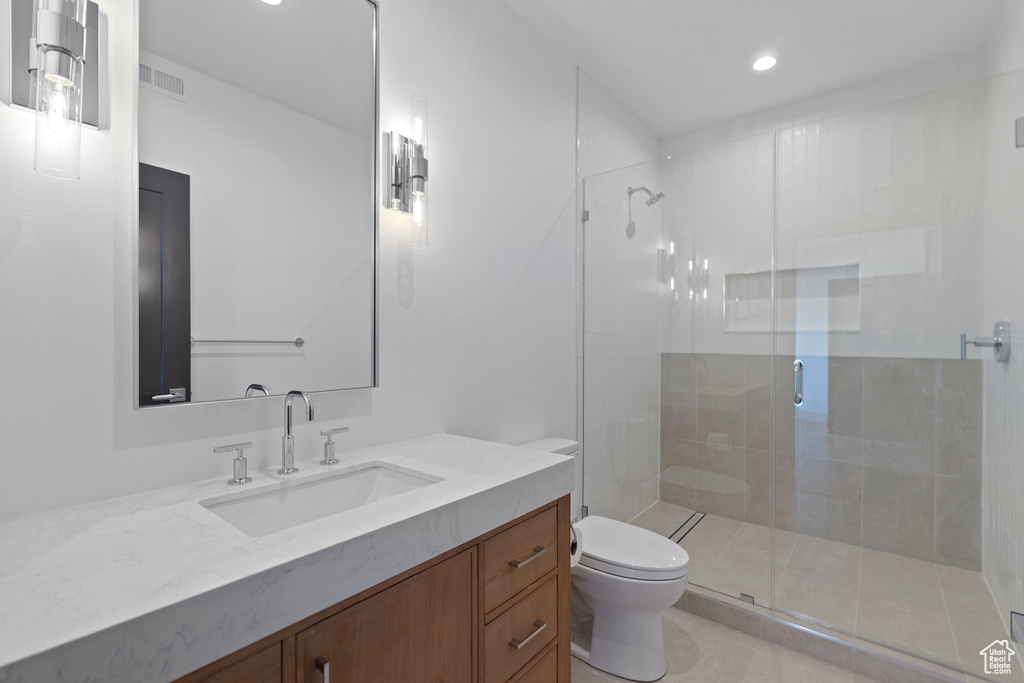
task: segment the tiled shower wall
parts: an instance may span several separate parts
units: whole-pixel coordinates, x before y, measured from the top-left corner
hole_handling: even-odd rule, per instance
[[[818,387],[827,387],[825,412],[792,405],[792,356],[779,356],[776,361],[778,395],[776,424],[775,521],[778,528],[845,543],[977,571],[981,571],[982,361],[858,357],[802,358]],[[663,353],[661,363],[661,500],[704,512],[763,525],[771,524],[772,457],[770,449],[771,363],[768,355]]]

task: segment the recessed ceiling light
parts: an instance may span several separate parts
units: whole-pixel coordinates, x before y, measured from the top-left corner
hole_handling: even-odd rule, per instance
[[[281,0],[263,0],[264,3],[270,5],[279,5],[281,2]]]
[[[776,58],[769,56],[758,58],[753,64],[753,69],[756,71],[764,71],[770,69],[776,65]]]

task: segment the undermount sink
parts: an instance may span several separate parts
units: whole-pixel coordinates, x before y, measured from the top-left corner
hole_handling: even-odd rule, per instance
[[[401,471],[385,463],[369,463],[357,469],[339,473],[329,473],[292,482],[284,482],[249,492],[239,492],[200,501],[201,505],[249,536],[259,537],[351,509],[397,496],[443,480],[439,477],[420,472]]]

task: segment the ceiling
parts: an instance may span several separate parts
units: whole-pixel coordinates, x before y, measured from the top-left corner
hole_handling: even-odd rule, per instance
[[[725,0],[504,0],[513,9],[643,121],[662,139],[725,120],[910,68],[976,53],[984,48],[1005,3],[1017,0]],[[773,70],[754,73],[751,63],[762,54],[775,56],[779,63]]]
[[[139,0],[139,33],[140,49],[235,86],[349,132],[372,139],[374,133],[374,8],[365,0],[285,0],[275,7],[258,0]]]

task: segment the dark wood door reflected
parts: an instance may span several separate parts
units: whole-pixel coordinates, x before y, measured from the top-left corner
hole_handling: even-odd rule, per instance
[[[191,399],[190,288],[190,179],[187,175],[139,163],[139,406],[167,404],[169,400],[154,400],[155,396],[167,395],[174,389],[184,389],[185,402]]]

